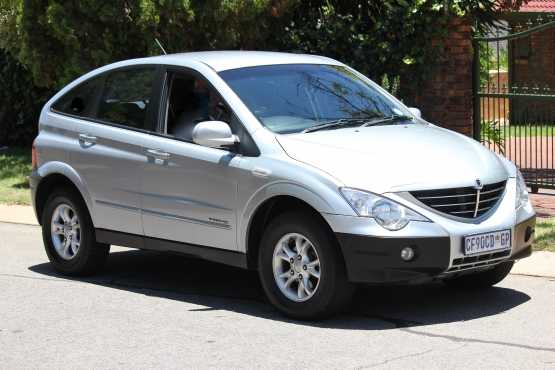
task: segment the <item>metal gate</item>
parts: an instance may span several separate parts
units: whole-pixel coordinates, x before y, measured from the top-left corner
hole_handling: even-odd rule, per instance
[[[490,32],[486,37],[474,37],[474,128],[475,138],[491,149],[504,155],[519,167],[527,183],[535,193],[540,188],[555,188],[555,14],[546,19],[538,18],[523,23],[507,22],[504,27]]]

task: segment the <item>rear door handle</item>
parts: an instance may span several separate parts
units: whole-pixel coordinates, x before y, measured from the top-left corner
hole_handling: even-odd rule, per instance
[[[79,141],[86,143],[96,143],[97,139],[97,137],[86,134],[79,134]]]
[[[167,160],[168,159],[171,157],[170,153],[165,152],[159,149],[146,149],[147,155],[151,156],[157,159]]]

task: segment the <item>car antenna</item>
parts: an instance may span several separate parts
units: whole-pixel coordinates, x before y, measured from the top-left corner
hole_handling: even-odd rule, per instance
[[[154,39],[158,46],[162,51],[164,55],[168,55],[167,54],[166,50],[165,50],[160,42],[156,37],[155,39]]]

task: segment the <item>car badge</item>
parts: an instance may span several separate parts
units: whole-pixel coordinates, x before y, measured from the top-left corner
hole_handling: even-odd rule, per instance
[[[475,182],[476,185],[473,188],[477,190],[482,190],[483,186],[483,185],[480,179],[476,179]]]

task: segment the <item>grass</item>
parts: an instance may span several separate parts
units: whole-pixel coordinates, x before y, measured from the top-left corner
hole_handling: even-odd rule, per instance
[[[532,124],[514,125],[500,123],[492,121],[482,121],[482,135],[484,139],[489,138],[494,139],[497,134],[503,141],[505,138],[518,137],[550,137],[555,136],[555,123],[551,123],[543,125]]]
[[[535,229],[536,230],[535,241],[533,247],[534,251],[546,251],[555,252],[555,216],[550,218],[538,218]]]
[[[510,125],[505,127],[501,126],[500,133],[503,138],[506,134],[506,137],[526,137],[549,136],[555,136],[555,125],[552,124],[548,125]]]
[[[6,149],[0,149],[0,203],[5,204],[10,204],[31,205],[31,200],[28,180],[27,177],[31,171],[31,150],[27,148],[10,148]]]

